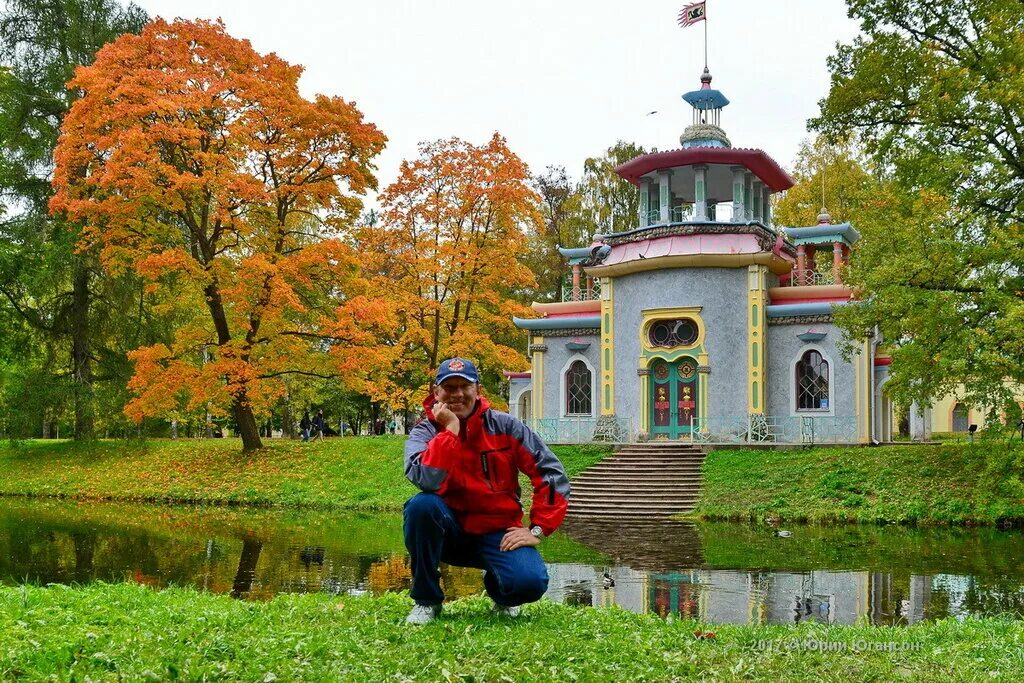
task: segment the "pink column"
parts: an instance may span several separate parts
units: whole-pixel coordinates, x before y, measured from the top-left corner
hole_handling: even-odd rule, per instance
[[[576,264],[572,266],[572,301],[581,301],[580,282],[580,266]]]
[[[797,246],[797,260],[796,273],[794,273],[794,278],[793,285],[798,285],[802,284],[805,270],[807,266],[806,249],[805,245],[802,244]]]

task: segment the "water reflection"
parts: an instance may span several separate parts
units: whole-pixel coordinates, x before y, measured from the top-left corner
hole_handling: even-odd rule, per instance
[[[793,623],[805,621],[844,625],[865,618],[876,624],[906,624],[939,617],[1007,613],[1024,616],[1024,538],[1021,533],[990,530],[917,530],[872,527],[796,528],[792,538],[779,539],[769,529],[730,524],[599,524],[570,519],[563,533],[545,541],[544,553],[550,567],[549,598],[578,606],[618,606],[635,611],[696,617],[714,623]],[[249,599],[264,599],[280,592],[378,593],[408,588],[410,579],[398,515],[364,516],[338,513],[170,507],[0,499],[0,583],[77,583],[130,580],[152,586],[187,585]],[[483,591],[478,570],[442,567],[442,582],[453,599]]]

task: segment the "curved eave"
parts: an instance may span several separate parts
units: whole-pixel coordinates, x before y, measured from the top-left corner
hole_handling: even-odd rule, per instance
[[[528,380],[532,378],[532,373],[528,371],[526,372],[522,372],[502,371],[505,378],[509,380]]]
[[[600,316],[575,316],[573,317],[543,318],[535,319],[525,319],[513,317],[513,323],[519,328],[532,331],[536,331],[560,329],[591,328],[600,329]]]
[[[547,303],[543,303],[535,302],[531,304],[531,309],[540,314],[546,316],[563,316],[575,314],[593,313],[596,314],[600,312],[601,304],[599,300],[587,300],[583,301],[578,301]]]
[[[787,304],[769,305],[765,307],[765,311],[768,318],[772,318],[815,315],[821,315],[832,314],[835,307],[845,305],[845,302],[825,302],[821,303],[805,303]]]
[[[695,108],[702,110],[712,108],[723,108],[731,102],[718,89],[702,89],[688,92],[682,95],[682,99]]]
[[[809,300],[836,301],[845,301],[852,298],[852,289],[842,285],[815,285],[811,286],[795,286],[773,287],[768,290],[770,300],[774,303],[778,302],[783,303],[795,299],[805,301]]]
[[[824,243],[834,242],[833,237],[840,237],[851,245],[860,239],[860,234],[849,222],[839,224],[824,224],[806,227],[785,228],[786,237],[795,244],[803,244],[819,242]]]
[[[635,185],[639,185],[640,178],[645,174],[662,169],[700,164],[739,165],[747,168],[752,172],[774,192],[784,191],[795,185],[795,180],[762,150],[709,147],[692,147],[643,155],[618,166],[614,169],[617,174]]]

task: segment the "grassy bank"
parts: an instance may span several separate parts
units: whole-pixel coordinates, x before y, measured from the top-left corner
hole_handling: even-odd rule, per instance
[[[486,680],[888,680],[1013,680],[1024,667],[1024,622],[998,619],[937,622],[899,628],[860,626],[703,626],[687,621],[669,622],[616,609],[579,609],[544,601],[527,607],[518,621],[493,618],[486,598],[473,598],[452,603],[438,622],[415,630],[401,623],[411,603],[406,596],[392,594],[380,598],[316,595],[283,595],[261,604],[178,589],[156,592],[140,586],[95,584],[84,588],[0,588],[0,679],[115,680]]]
[[[929,446],[891,446],[872,448],[823,448],[770,451],[715,450],[709,453],[704,466],[704,488],[695,515],[705,519],[747,520],[777,517],[789,521],[833,522],[837,521],[906,523],[950,525],[969,524],[996,524],[1006,520],[1024,521],[1024,450],[1019,445],[1010,447],[1000,442],[986,442],[975,444],[948,444]]]
[[[415,490],[403,477],[403,436],[337,438],[310,444],[287,440],[269,440],[266,448],[252,455],[241,455],[241,442],[235,439],[191,440],[157,440],[146,442],[100,441],[85,445],[71,442],[34,441],[0,445],[0,494],[139,501],[266,505],[395,512]],[[553,447],[571,477],[610,453],[608,447],[587,445]]]

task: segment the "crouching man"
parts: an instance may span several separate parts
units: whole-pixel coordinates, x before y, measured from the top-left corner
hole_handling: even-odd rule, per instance
[[[407,501],[404,510],[404,535],[412,566],[412,597],[416,604],[406,621],[411,624],[427,624],[440,613],[444,595],[440,585],[439,563],[484,569],[484,585],[499,614],[516,617],[522,604],[539,600],[547,589],[549,575],[536,547],[561,524],[568,506],[569,483],[563,466],[543,441],[520,421],[503,412],[493,410],[479,392],[479,377],[473,362],[453,357],[438,366],[433,393],[424,403],[426,419],[413,428],[405,444],[405,472],[408,479],[423,491]],[[534,486],[529,527],[522,527],[523,510],[520,499],[519,472],[526,474]]]

